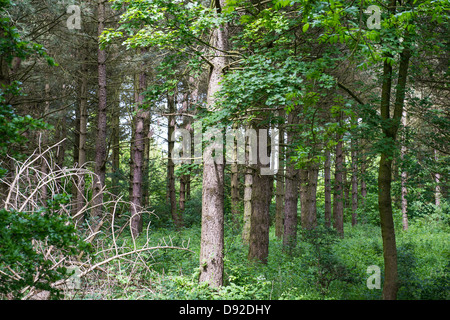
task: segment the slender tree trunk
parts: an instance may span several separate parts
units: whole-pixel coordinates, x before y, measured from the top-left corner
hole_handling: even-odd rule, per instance
[[[441,202],[441,188],[440,184],[441,176],[438,172],[434,174],[436,186],[435,187],[435,204],[436,206],[440,206]],[[438,161],[438,155],[437,150],[434,150],[434,159],[437,164]]]
[[[177,206],[176,196],[175,179],[175,165],[173,159],[173,153],[174,145],[175,141],[172,140],[172,136],[175,130],[176,123],[175,120],[176,106],[175,95],[173,94],[167,96],[168,102],[168,108],[169,112],[168,121],[168,159],[167,170],[168,192],[168,196],[170,207],[172,219],[177,229],[181,226],[181,222],[178,215]]]
[[[239,182],[238,167],[237,158],[238,152],[237,147],[238,149],[236,138],[233,144],[233,163],[231,163],[231,210],[234,227],[238,228],[239,226]],[[238,129],[234,125],[233,129]]]
[[[213,161],[204,161],[203,174],[202,197],[202,224],[201,237],[200,260],[200,282],[208,282],[211,286],[216,287],[222,286],[223,282],[224,226],[224,164]],[[210,71],[207,95],[207,105],[210,111],[215,109],[214,96],[220,89],[220,83],[224,69],[227,64],[227,57],[222,53],[228,49],[228,27],[226,24],[221,27],[214,30],[212,36],[214,47],[220,50],[215,50],[215,57],[210,60],[212,66]],[[219,0],[215,2],[217,12],[221,12],[221,8],[225,6],[225,0]]]
[[[297,124],[298,118],[294,111],[289,112],[288,119],[287,137],[286,162],[285,196],[285,219],[284,223],[283,246],[289,250],[290,249],[296,246],[297,240],[297,228],[298,220],[297,216],[298,200],[298,169],[295,168],[292,162],[292,150],[288,148],[293,144],[295,132],[293,127]]]
[[[351,157],[352,173],[351,182],[352,204],[352,226],[355,226],[357,223],[357,219],[358,197],[358,190],[357,175],[358,171],[357,162],[357,158],[356,141],[352,138],[351,145]]]
[[[102,213],[103,193],[103,189],[105,185],[106,171],[106,140],[107,118],[107,97],[106,86],[107,82],[106,73],[106,52],[98,47],[98,108],[97,135],[95,151],[95,159],[93,189],[93,208],[90,215],[97,221],[93,222],[95,225],[101,217]],[[105,0],[98,0],[98,36],[99,38],[104,29],[105,13]]]
[[[344,233],[343,224],[344,198],[343,181],[343,159],[344,155],[343,150],[343,135],[338,133],[337,138],[336,152],[335,171],[334,194],[333,205],[333,209],[334,227],[342,238]],[[343,120],[342,119],[342,115],[341,113],[339,121]]]
[[[253,177],[252,196],[252,210],[250,228],[248,260],[255,260],[266,264],[269,251],[269,237],[270,217],[269,210],[272,194],[273,180],[271,175],[261,175],[261,169],[270,167],[270,164],[262,164],[260,155],[267,151],[260,148],[265,147],[260,144],[260,136],[263,134],[268,135],[268,131],[263,131],[257,130],[257,134],[258,142],[257,147],[258,153],[256,169]]]
[[[43,129],[40,133],[40,148],[44,151],[48,146],[49,142],[48,131]],[[41,167],[42,179],[47,180],[46,176],[47,176],[49,171],[48,162],[46,155],[41,156]],[[44,111],[44,115],[48,113],[50,109],[50,87],[47,82],[45,85],[45,93],[46,99]],[[47,206],[48,194],[47,186],[46,184],[41,188],[40,199],[43,206]]]
[[[285,122],[284,124],[285,115],[285,111],[281,110],[279,113],[279,117],[283,119],[283,123],[279,126],[279,141],[280,145],[279,156],[279,170],[277,175],[276,186],[276,203],[275,226],[275,234],[278,239],[282,239],[284,228],[284,204],[285,200],[284,196],[285,192],[284,175],[285,175],[284,170],[284,130]]]
[[[130,224],[132,237],[135,238],[142,232],[143,225],[142,216],[142,196],[144,157],[144,152],[145,136],[144,132],[145,116],[146,111],[142,109],[143,99],[143,92],[146,87],[146,75],[144,71],[139,75],[138,92],[138,98],[136,102],[136,112],[134,130],[135,128],[134,141],[134,147],[132,155],[133,161],[133,165],[132,169],[133,173],[132,188],[131,199],[130,197],[131,206],[130,210],[131,214],[131,219]]]
[[[400,55],[399,71],[393,117],[390,116],[390,95],[392,84],[392,66],[388,63],[384,61],[383,74],[383,80],[380,109],[381,117],[384,122],[383,127],[383,133],[385,137],[386,144],[390,144],[388,148],[383,148],[381,155],[379,166],[378,181],[378,199],[384,256],[385,272],[385,279],[383,287],[383,299],[388,300],[394,300],[397,296],[398,287],[397,252],[393,217],[391,191],[392,167],[392,161],[394,145],[399,125],[402,115],[406,88],[407,74],[409,65],[410,51],[408,47],[405,47]],[[391,0],[390,13],[395,15],[395,1]]]
[[[87,102],[88,82],[87,61],[87,56],[88,55],[84,54],[84,62],[82,63],[81,70],[82,71],[79,92],[79,128],[77,157],[78,161],[78,166],[83,167],[87,161],[86,154],[87,128],[88,119]],[[80,213],[85,205],[85,176],[83,175],[78,176],[76,199],[76,210],[75,214],[77,214],[76,219],[78,225],[80,226],[84,220],[84,215]]]
[[[332,219],[331,216],[332,216],[332,212],[331,189],[331,158],[330,151],[326,149],[325,153],[324,176],[324,188],[325,206],[324,210],[325,222],[326,227],[330,228]]]
[[[244,177],[244,208],[243,223],[242,238],[244,244],[249,244],[249,239],[251,223],[252,205],[252,197],[253,175],[253,170],[250,165],[250,137],[246,137],[246,148],[245,153],[246,165],[246,169]],[[256,152],[253,149],[252,152]]]
[[[112,136],[112,186],[111,191],[116,195],[118,195],[120,191],[119,177],[120,155],[120,103],[119,94],[120,96],[119,88],[116,88],[114,94],[113,108],[111,116]]]
[[[408,177],[404,162],[405,162],[405,156],[407,151],[406,144],[406,132],[405,132],[403,136],[403,143],[401,147],[401,157],[402,165],[403,169],[401,175],[401,199],[402,221],[402,226],[403,230],[408,230],[409,225],[408,221],[407,208],[407,181]],[[404,130],[406,131],[407,122],[407,114],[404,110],[402,119]]]

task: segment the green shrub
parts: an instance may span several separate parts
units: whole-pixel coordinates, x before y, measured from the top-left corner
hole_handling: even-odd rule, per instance
[[[60,291],[50,285],[57,281],[71,276],[65,267],[53,267],[54,263],[44,256],[44,250],[38,248],[42,245],[45,249],[51,247],[65,255],[75,255],[81,250],[88,250],[88,245],[79,239],[76,234],[76,230],[67,216],[57,214],[60,204],[67,203],[68,196],[58,195],[49,201],[47,207],[33,213],[29,213],[0,209],[0,271],[0,294],[10,294],[13,298],[18,299],[24,295],[23,289],[29,286],[41,290],[48,290],[52,298],[60,298]]]

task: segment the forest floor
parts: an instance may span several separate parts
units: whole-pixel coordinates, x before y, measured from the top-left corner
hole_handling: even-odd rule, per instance
[[[113,241],[116,253],[125,247],[142,248],[165,246],[185,248],[190,250],[167,248],[145,251],[111,261],[107,267],[83,280],[81,288],[66,295],[66,299],[198,299],[202,300],[221,299],[236,299],[259,300],[263,299],[354,300],[380,300],[383,277],[383,251],[379,225],[368,222],[353,226],[349,223],[345,224],[344,238],[339,238],[333,230],[319,227],[312,232],[306,233],[299,230],[298,246],[289,252],[283,251],[282,240],[277,238],[271,226],[268,264],[264,264],[247,261],[248,247],[242,242],[239,230],[232,227],[231,220],[225,227],[224,284],[219,290],[198,282],[199,257],[201,228],[198,222],[178,231],[169,225],[157,225],[157,221],[149,224],[142,234],[135,242],[125,232]],[[398,299],[433,299],[450,300],[450,247],[448,214],[420,216],[410,221],[409,231],[402,231],[399,219],[397,225],[398,268],[401,284],[398,294]],[[103,247],[111,244],[111,239],[100,239],[96,242]],[[378,286],[376,277],[378,269],[380,277]]]

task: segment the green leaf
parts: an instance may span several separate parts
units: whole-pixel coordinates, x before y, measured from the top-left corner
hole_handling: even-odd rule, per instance
[[[310,24],[309,26],[309,23],[305,23],[302,28],[303,32],[306,33],[306,32],[309,28]]]

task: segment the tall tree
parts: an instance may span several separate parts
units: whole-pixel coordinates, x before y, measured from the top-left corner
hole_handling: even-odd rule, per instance
[[[298,170],[292,160],[293,159],[292,152],[293,152],[292,147],[295,135],[295,126],[299,120],[295,110],[292,110],[288,115],[287,139],[286,160],[285,197],[285,213],[283,241],[283,245],[288,249],[296,246],[297,238],[297,231],[298,219],[297,215],[298,205]]]
[[[200,260],[200,282],[207,282],[212,286],[217,287],[223,285],[224,225],[224,163],[218,163],[209,158],[213,155],[205,154],[206,159],[203,166],[202,207],[202,224],[201,237]],[[224,70],[227,65],[227,58],[224,54],[228,48],[228,28],[227,23],[213,30],[211,36],[214,56],[210,61],[210,72],[208,81],[207,98],[207,106],[209,110],[213,111],[215,107],[215,94],[221,89],[221,80]],[[221,13],[222,9],[225,5],[225,0],[217,0],[214,4],[217,14]]]
[[[130,199],[131,205],[130,211],[131,213],[131,218],[130,225],[133,238],[136,238],[142,231],[143,226],[142,215],[142,204],[144,165],[145,135],[145,131],[144,127],[146,122],[145,118],[149,113],[143,109],[144,96],[143,92],[146,88],[147,84],[147,80],[145,71],[143,71],[139,74],[138,91],[136,105],[135,104],[136,112],[134,130],[134,140],[132,158],[133,167],[130,169],[133,171],[132,190]]]
[[[266,264],[269,252],[269,238],[270,216],[269,209],[272,196],[273,180],[273,175],[268,175],[263,173],[264,168],[268,169],[270,167],[270,163],[263,163],[261,155],[267,154],[267,146],[261,143],[262,139],[267,141],[268,137],[268,130],[265,128],[257,130],[257,150],[255,150],[258,154],[253,177],[252,192],[252,209],[250,227],[248,260],[256,260]]]
[[[107,127],[107,95],[106,88],[107,84],[106,63],[106,51],[100,47],[100,42],[97,51],[98,81],[98,100],[97,123],[97,131],[95,151],[95,160],[93,188],[93,208],[91,212],[92,217],[96,220],[101,219],[103,198],[103,190],[105,186],[106,173],[107,147],[106,149]],[[97,11],[98,29],[98,34],[99,40],[104,30],[105,16],[105,0],[98,0]],[[95,221],[94,224],[98,222],[99,221]]]

